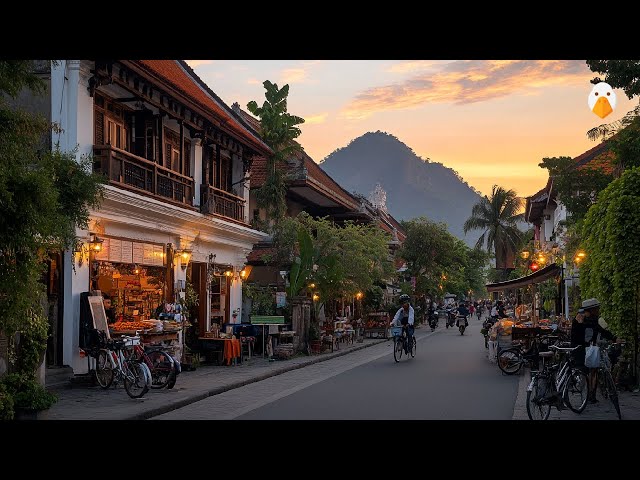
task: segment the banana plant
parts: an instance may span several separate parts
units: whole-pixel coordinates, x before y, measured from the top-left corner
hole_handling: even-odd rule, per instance
[[[287,292],[290,298],[297,295],[306,286],[307,282],[313,271],[313,254],[314,252],[312,240],[306,228],[300,226],[297,234],[299,250],[299,255],[295,259],[291,267],[289,275],[289,287]]]

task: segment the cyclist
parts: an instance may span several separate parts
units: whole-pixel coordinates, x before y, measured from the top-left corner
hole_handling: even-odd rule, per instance
[[[414,332],[414,320],[415,314],[414,309],[410,304],[410,298],[408,294],[403,294],[398,298],[402,306],[396,313],[391,323],[391,326],[399,326],[401,325],[406,328],[407,334],[407,343],[405,346],[405,353],[408,353],[407,348],[411,348],[412,342],[412,336]]]

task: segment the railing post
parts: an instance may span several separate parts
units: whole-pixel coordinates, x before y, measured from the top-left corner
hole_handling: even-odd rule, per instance
[[[154,162],[153,169],[152,189],[152,193],[155,195],[157,195],[157,174],[158,176],[157,169],[157,163]]]

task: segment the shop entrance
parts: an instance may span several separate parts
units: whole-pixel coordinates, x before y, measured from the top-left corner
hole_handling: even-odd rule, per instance
[[[47,298],[45,314],[47,315],[49,326],[49,333],[47,341],[46,360],[46,367],[63,366],[63,316],[62,297],[61,293],[63,284],[62,263],[62,254],[57,252],[50,252],[47,259],[47,268],[45,272],[46,277],[42,279],[47,288]]]

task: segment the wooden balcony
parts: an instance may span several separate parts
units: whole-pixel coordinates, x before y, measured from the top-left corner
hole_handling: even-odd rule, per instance
[[[131,153],[109,145],[94,145],[94,171],[104,173],[108,176],[110,183],[130,190],[181,206],[193,207],[194,183],[193,178],[185,176]]]
[[[207,185],[202,184],[200,189],[201,193],[201,212],[207,214],[215,214],[240,223],[247,225],[244,218],[245,199],[220,189]]]

